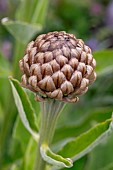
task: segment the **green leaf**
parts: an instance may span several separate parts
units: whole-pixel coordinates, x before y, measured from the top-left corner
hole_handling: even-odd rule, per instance
[[[54,165],[55,166],[61,167],[61,168],[65,167],[69,168],[73,166],[72,160],[68,158],[64,158],[61,156],[52,152],[48,146],[49,145],[46,145],[45,143],[41,145],[40,150],[41,154],[43,159],[50,164]]]
[[[6,102],[10,100],[10,85],[8,80],[9,79],[5,77],[3,78],[4,77],[0,78],[0,102],[3,109],[4,113],[8,112],[9,114],[8,106],[9,108],[9,104],[10,103]],[[5,116],[4,114],[3,116]]]
[[[23,167],[24,165],[24,170],[32,170],[33,168],[36,157],[37,147],[37,143],[31,138],[26,149],[25,155],[24,158]]]
[[[73,167],[72,167],[68,170],[86,170],[84,168],[87,162],[87,158],[88,156],[87,155],[83,157],[75,162],[74,161]],[[67,168],[63,168],[62,170],[67,170]],[[54,168],[51,170],[56,170]],[[88,168],[87,170],[89,170]],[[90,170],[92,170],[91,168]]]
[[[92,122],[99,123],[105,121],[107,119],[111,118],[111,112],[113,108],[111,109],[110,110],[107,106],[107,108],[100,108],[96,109],[96,108],[92,110],[93,109],[89,110],[89,114],[85,117],[83,118],[85,119],[78,124],[71,124],[71,122],[68,126],[68,124],[63,126],[61,126],[56,129],[53,141],[53,143],[55,143],[59,141],[63,140],[63,141],[67,139],[67,138],[71,138],[76,137],[82,133],[83,133],[90,128],[91,128],[92,124]]]
[[[12,74],[11,71],[10,64],[8,60],[3,56],[2,55],[1,53],[0,56],[0,78],[2,78],[9,77],[7,76]]]
[[[73,161],[77,160],[83,156],[87,153],[89,152],[97,145],[107,137],[112,131],[113,126],[113,122],[111,122],[111,119],[106,120],[105,122],[97,124],[97,125],[86,132],[82,134],[76,138],[70,141],[65,145],[64,146],[58,153],[59,154],[64,157],[70,157]]]
[[[14,38],[24,44],[27,44],[32,38],[33,37],[42,29],[41,25],[37,24],[38,25],[32,25],[28,23],[20,21],[14,21],[10,20],[7,18],[3,18],[2,21],[2,23],[5,27],[12,35],[13,37],[14,35]]]
[[[0,52],[0,64],[7,68],[8,67],[9,69],[10,65],[10,64],[7,58],[4,57],[6,56],[3,56]]]
[[[44,23],[46,16],[47,9],[48,3],[49,0],[38,0],[37,3],[36,7],[34,11],[33,16],[31,22],[32,20],[32,23],[44,24]]]
[[[40,102],[34,102],[35,94],[29,90],[26,90],[26,92],[28,96],[33,107],[36,113],[37,118],[38,118],[40,114],[39,115],[40,111]],[[37,111],[38,109],[38,113]]]
[[[0,78],[6,78],[10,75],[12,75],[11,71],[7,69],[2,66],[0,66]]]
[[[20,143],[22,152],[24,153],[26,150],[26,148],[31,136],[30,135],[26,128],[24,126],[19,116],[17,116],[17,117],[13,131],[13,138],[15,139]]]
[[[28,0],[22,0],[21,2],[20,0],[19,6],[16,12],[16,19],[22,21],[30,23],[31,19],[35,9],[36,5],[38,1],[39,0],[32,0],[34,1]]]
[[[97,73],[101,73],[106,71],[113,68],[113,50],[105,50],[101,51],[97,51],[93,53],[94,57],[95,58],[97,63],[96,70]]]
[[[87,162],[86,169],[97,170],[110,170],[110,169],[112,170],[113,168],[113,157],[110,155],[112,155],[113,143],[113,133],[109,136],[110,137],[105,140],[107,141],[105,141],[99,145],[90,153],[89,158]],[[106,160],[104,156],[104,155],[106,155]]]
[[[21,0],[20,6],[17,11],[16,15],[16,19],[19,20],[31,23],[31,22],[34,23],[40,23],[42,25],[44,22],[46,15],[47,8],[48,2],[48,0],[32,0],[34,1],[28,0],[23,0],[22,2]]]
[[[27,95],[23,89],[20,85],[20,84],[17,80],[10,77],[10,81],[11,85],[14,98],[15,102],[16,105],[21,119],[23,123],[26,128],[36,140],[38,140],[38,136],[39,137],[37,133],[38,129],[36,125],[36,118],[34,112],[34,111]]]
[[[22,163],[20,162],[18,162],[14,164],[10,167],[10,170],[23,170]]]

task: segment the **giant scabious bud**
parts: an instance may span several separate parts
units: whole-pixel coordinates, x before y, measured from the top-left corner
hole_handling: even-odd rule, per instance
[[[22,80],[22,86],[31,90],[36,93],[36,99],[39,101],[43,101],[48,98],[51,98],[67,102],[75,102],[79,100],[78,96],[85,93],[88,89],[88,86],[94,82],[96,78],[96,74],[94,70],[96,65],[96,62],[92,55],[91,49],[86,45],[84,43],[81,39],[77,39],[73,34],[69,34],[63,31],[59,32],[49,32],[51,33],[43,34],[38,36],[35,41],[30,42],[27,47],[25,55],[19,62],[20,68],[23,73]]]

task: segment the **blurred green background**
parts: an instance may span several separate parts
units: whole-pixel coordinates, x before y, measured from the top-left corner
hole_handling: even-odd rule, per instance
[[[20,80],[20,71],[18,67],[18,60],[23,57],[26,46],[31,39],[35,39],[36,36],[42,33],[46,33],[50,31],[63,30],[76,35],[76,37],[84,40],[86,44],[90,46],[97,61],[97,79],[93,86],[90,87],[88,93],[80,97],[80,102],[77,104],[68,104],[64,110],[58,122],[56,131],[53,142],[53,147],[60,139],[62,142],[78,136],[99,122],[105,121],[108,117],[109,119],[113,110],[113,0],[78,0],[80,1],[72,0],[49,0],[51,1],[43,0],[0,0],[0,19],[7,17],[11,20],[2,22],[0,25],[0,170],[16,170],[15,166],[20,164],[24,161],[29,150],[25,153],[27,148],[29,149],[29,135],[22,125],[15,130],[15,121],[17,123],[17,117],[18,113],[16,109],[8,80],[8,76],[11,75],[19,80]],[[111,135],[92,151],[74,163],[74,167],[69,169],[74,170],[113,170],[113,135]],[[34,98],[33,93],[27,92],[38,115],[39,111],[39,105],[32,99]]]

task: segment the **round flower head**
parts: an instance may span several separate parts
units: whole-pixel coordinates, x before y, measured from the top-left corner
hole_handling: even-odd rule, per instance
[[[36,40],[29,43],[26,50],[25,56],[20,60],[19,64],[20,68],[23,73],[22,79],[22,83],[21,83],[23,87],[27,88],[36,93],[36,99],[39,101],[43,101],[48,98],[51,98],[67,102],[75,102],[79,100],[78,96],[85,93],[88,89],[88,86],[94,82],[96,78],[96,74],[94,70],[96,65],[96,62],[92,55],[91,49],[86,45],[84,43],[81,39],[77,39],[73,34],[69,34],[63,31],[59,32],[52,32],[45,34],[39,35]]]

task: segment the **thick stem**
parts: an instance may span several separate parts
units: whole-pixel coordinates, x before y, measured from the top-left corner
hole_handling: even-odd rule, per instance
[[[45,142],[48,145],[50,145],[52,141],[52,140],[55,130],[56,123],[62,109],[65,103],[50,99],[45,102],[42,102],[41,105],[42,112],[40,132],[40,139],[38,145],[38,149],[36,161],[35,168],[35,170],[44,170],[46,165],[46,163],[42,158],[40,152],[40,148],[41,144]]]

